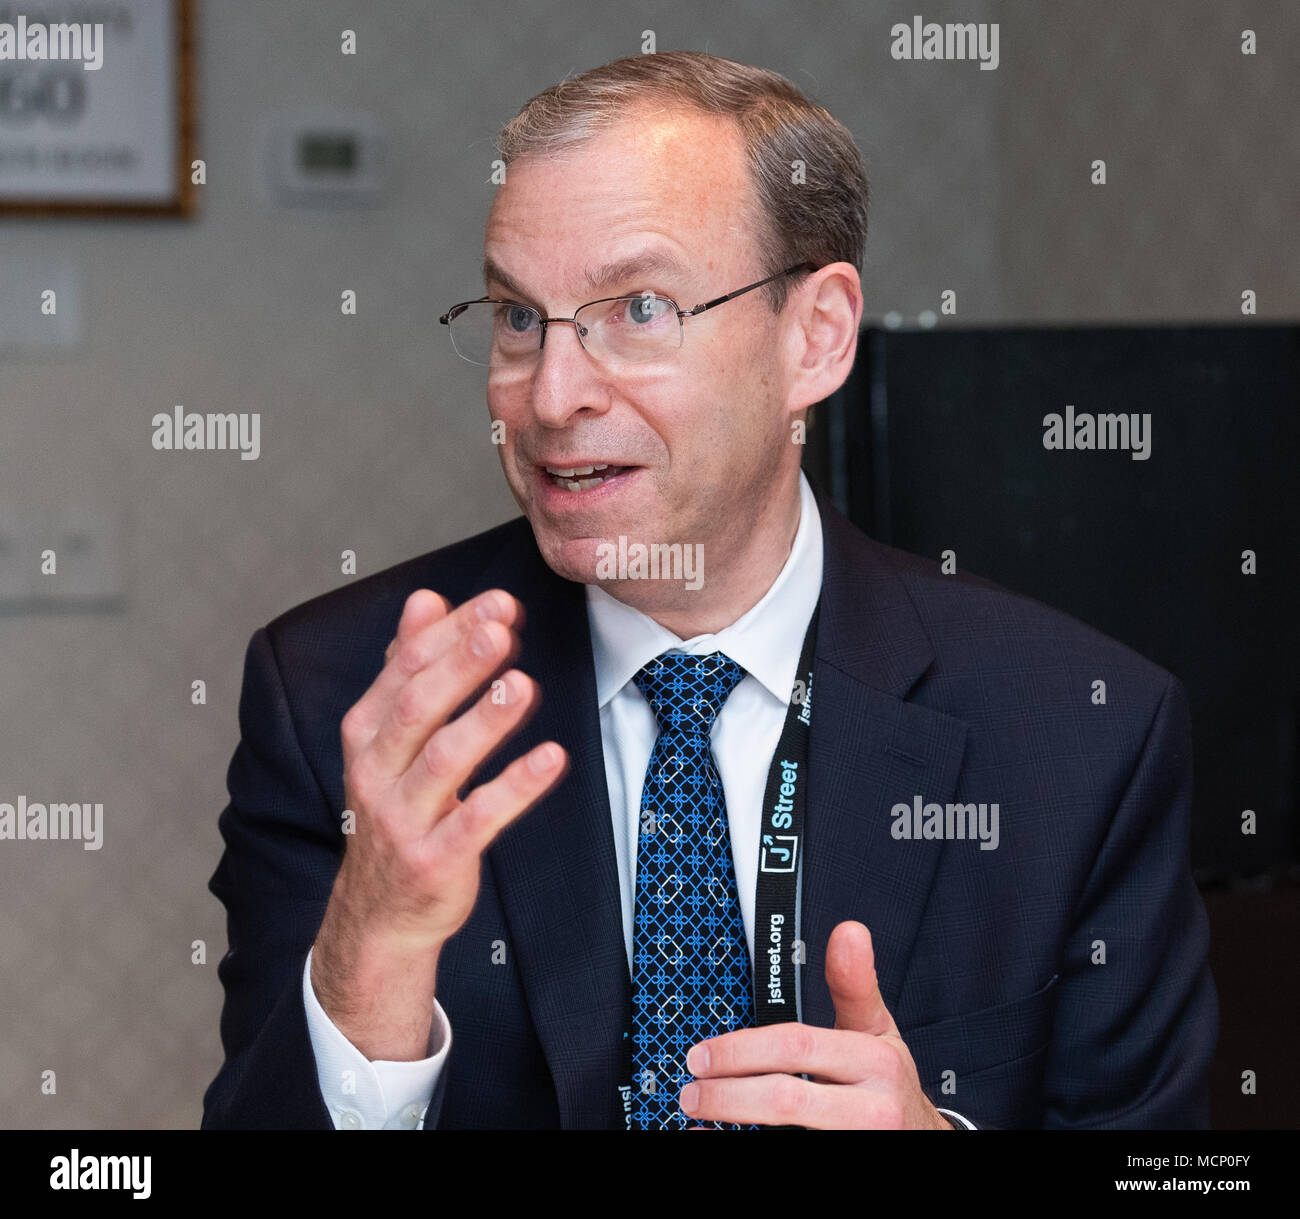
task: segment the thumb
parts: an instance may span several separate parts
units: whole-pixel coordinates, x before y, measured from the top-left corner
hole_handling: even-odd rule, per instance
[[[874,965],[874,952],[870,931],[860,922],[846,921],[837,925],[832,932],[827,945],[825,974],[835,1013],[834,1028],[852,1030],[877,1035],[899,1035],[897,1027],[883,1000]]]

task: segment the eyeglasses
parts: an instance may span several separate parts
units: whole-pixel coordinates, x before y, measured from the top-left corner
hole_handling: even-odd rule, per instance
[[[497,370],[529,364],[544,347],[547,327],[555,323],[573,324],[583,349],[602,362],[612,365],[639,363],[664,357],[682,346],[683,318],[694,316],[783,277],[802,271],[815,271],[820,268],[808,261],[684,311],[672,299],[649,292],[594,301],[579,308],[571,318],[544,318],[538,310],[516,302],[487,297],[454,305],[438,320],[449,328],[454,351],[468,362]]]

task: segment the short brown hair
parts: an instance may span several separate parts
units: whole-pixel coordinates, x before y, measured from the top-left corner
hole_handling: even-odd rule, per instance
[[[781,74],[699,52],[684,50],[624,57],[562,81],[534,96],[496,137],[499,155],[506,165],[521,157],[560,153],[634,113],[629,104],[647,96],[735,119],[742,136],[761,213],[756,218],[766,275],[806,261],[818,267],[843,260],[862,270],[867,228],[868,186],[858,148],[846,128]],[[775,312],[784,307],[790,276],[762,289]],[[793,182],[795,162],[803,163],[803,182]]]

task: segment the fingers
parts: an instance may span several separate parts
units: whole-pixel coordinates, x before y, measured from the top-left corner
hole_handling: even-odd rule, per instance
[[[693,1120],[776,1126],[796,1126],[813,1129],[901,1129],[907,1125],[907,1110],[900,1096],[889,1090],[849,1088],[806,1081],[790,1075],[777,1074],[752,1077],[702,1080],[686,1086],[679,1101],[685,1114]]]
[[[406,678],[405,670],[391,664],[394,653],[434,624],[451,615],[452,607],[447,599],[429,589],[419,589],[407,598],[399,622],[398,633],[386,648],[384,655],[385,666],[363,696],[348,712],[343,722],[345,752],[349,744],[356,750],[366,745],[376,732],[393,694]]]
[[[389,661],[397,647],[411,638],[433,622],[447,616],[452,610],[451,603],[444,597],[430,589],[418,589],[407,598],[399,622],[397,634],[384,653],[385,664]]]
[[[687,1069],[698,1079],[786,1074],[810,1074],[827,1083],[854,1084],[870,1080],[888,1084],[907,1080],[906,1066],[893,1043],[879,1037],[791,1022],[727,1032],[691,1048],[686,1060]]]
[[[445,598],[417,593],[409,598],[383,670],[342,722],[345,760],[366,751],[365,768],[380,776],[396,777],[408,767],[431,733],[519,648],[511,626],[522,619],[522,606],[502,590],[489,590],[448,613]]]
[[[418,589],[407,598],[395,638],[390,642],[384,653],[385,664],[390,661],[396,649],[434,621],[451,613],[452,605],[445,597],[429,589]],[[509,594],[493,588],[473,599],[471,603],[476,603],[482,598],[497,611],[494,616],[508,622],[517,631],[523,628],[525,621],[525,610],[523,604]]]
[[[539,745],[504,768],[496,778],[475,788],[469,797],[439,822],[427,840],[430,849],[445,857],[453,867],[458,860],[477,859],[501,830],[545,795],[563,778],[568,768],[568,755],[557,742],[549,741]]]
[[[400,801],[408,807],[424,811],[424,828],[430,828],[476,770],[510,737],[520,729],[540,703],[540,689],[532,679],[517,669],[510,669],[492,684],[468,710],[435,730],[398,781],[397,792]]]
[[[836,925],[827,943],[825,974],[835,1012],[835,1028],[858,1031],[876,1035],[898,1035],[898,1030],[883,1000],[874,964],[874,952],[871,934],[863,924],[849,920]]]
[[[445,630],[438,641],[446,645],[394,692],[383,719],[368,748],[368,762],[376,774],[396,778],[412,764],[431,739],[467,701],[518,649],[518,640],[502,622],[491,620],[473,622],[468,616],[461,620],[465,627],[455,636]],[[400,647],[389,667],[402,666],[404,653]],[[435,625],[433,632],[452,623],[450,618]]]

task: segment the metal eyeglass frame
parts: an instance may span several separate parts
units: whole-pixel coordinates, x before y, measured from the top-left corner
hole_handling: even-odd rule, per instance
[[[532,307],[510,299],[483,297],[471,301],[459,302],[438,318],[440,323],[449,326],[452,320],[469,305],[480,303],[506,304],[529,310],[537,314],[541,328],[538,349],[539,353],[544,347],[547,325],[556,322],[574,324],[580,343],[587,328],[576,323],[576,313],[593,305],[624,299],[634,299],[644,294],[639,293],[626,296],[610,297],[588,302],[575,311],[575,317],[542,317],[539,311]],[[815,263],[805,261],[751,284],[685,310],[677,308],[675,301],[668,297],[661,298],[672,304],[681,325],[680,319],[697,315],[785,276],[804,270],[813,272],[819,269]]]

